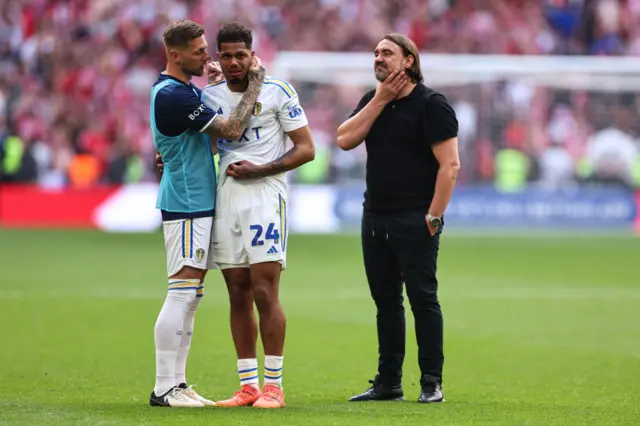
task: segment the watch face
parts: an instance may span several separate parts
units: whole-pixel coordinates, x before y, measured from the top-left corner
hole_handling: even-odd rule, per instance
[[[440,226],[441,224],[441,219],[439,218],[432,218],[431,220],[431,224],[434,226]]]

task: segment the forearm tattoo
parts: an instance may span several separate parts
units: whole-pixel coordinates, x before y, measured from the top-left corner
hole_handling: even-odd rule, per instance
[[[264,166],[264,171],[266,175],[276,174],[288,171],[296,167],[295,161],[295,157],[298,152],[298,147],[294,145],[290,150],[277,159],[269,163]]]
[[[241,136],[248,123],[252,111],[260,91],[265,75],[265,68],[255,71],[250,71],[248,76],[249,80],[248,86],[235,110],[229,116],[226,120],[222,119],[216,119],[212,124],[217,133],[224,138],[235,140]]]

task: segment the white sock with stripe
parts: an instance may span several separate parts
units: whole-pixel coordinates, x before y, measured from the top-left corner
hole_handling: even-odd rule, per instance
[[[200,302],[204,294],[204,284],[199,282],[200,281],[193,280],[193,282],[197,282],[199,286],[197,290],[196,297],[186,315],[184,322],[182,336],[176,360],[175,379],[176,386],[183,383],[187,384],[186,377],[186,365],[194,328],[195,316],[197,310]]]
[[[264,364],[264,385],[276,385],[282,387],[283,360],[283,356],[278,356],[266,355]]]
[[[170,280],[168,294],[156,322],[154,330],[154,338],[156,350],[156,382],[154,391],[157,396],[163,395],[175,386],[176,363],[182,336],[185,319],[190,308],[196,298],[196,291],[200,280],[193,280],[195,284],[187,280]]]
[[[258,389],[259,389],[258,363],[256,358],[250,359],[237,359],[237,367],[241,385],[251,385]]]

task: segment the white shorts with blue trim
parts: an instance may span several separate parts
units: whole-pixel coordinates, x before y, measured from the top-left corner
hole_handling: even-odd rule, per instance
[[[210,250],[213,219],[212,217],[201,217],[203,218],[182,219],[163,222],[163,229],[167,259],[167,273],[169,277],[173,276],[186,266],[204,270],[209,269],[215,269],[217,266],[213,261],[212,255]]]
[[[285,196],[266,180],[237,180],[227,176],[217,191],[216,204],[216,215],[214,221],[211,251],[216,263],[221,269],[241,267],[245,268],[257,263],[272,262],[279,262],[283,271],[286,267],[286,253],[288,232],[287,219],[287,204]]]

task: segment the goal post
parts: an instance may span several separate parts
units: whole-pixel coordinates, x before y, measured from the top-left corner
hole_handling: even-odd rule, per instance
[[[425,84],[443,93],[456,111],[459,124],[459,149],[462,166],[453,198],[447,212],[450,226],[534,227],[591,229],[595,226],[629,229],[640,224],[640,57],[473,55],[420,53],[420,60]],[[310,228],[329,221],[335,229],[357,229],[362,208],[366,153],[363,145],[346,153],[337,148],[335,141],[336,128],[356,106],[361,96],[376,85],[373,68],[373,52],[280,52],[269,65],[269,74],[295,84],[317,140],[316,160],[293,173],[294,203]]]
[[[487,82],[508,79],[524,79],[537,85],[578,90],[619,91],[640,91],[640,58],[628,57],[557,56],[485,55],[443,54],[420,53],[422,71],[428,84],[437,86]],[[338,74],[342,85],[372,85],[373,71],[373,54],[364,52],[293,52],[285,51],[278,53],[271,65],[273,75],[283,79],[330,84],[335,82],[335,78]]]

